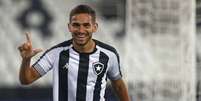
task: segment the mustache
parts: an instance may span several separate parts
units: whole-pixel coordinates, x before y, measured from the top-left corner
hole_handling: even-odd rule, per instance
[[[77,35],[88,34],[90,33],[88,32],[82,33],[78,32],[75,32],[71,34]]]

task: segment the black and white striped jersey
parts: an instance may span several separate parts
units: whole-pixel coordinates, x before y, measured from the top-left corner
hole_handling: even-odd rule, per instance
[[[118,54],[114,48],[108,45],[96,40],[94,40],[96,44],[96,47],[93,52],[89,53],[80,53],[73,48],[72,43],[72,39],[67,41],[66,41],[55,46],[45,52],[33,65],[33,66],[40,74],[42,76],[48,72],[49,70],[53,69],[53,100],[56,101],[105,101],[104,95],[105,93],[107,77],[111,80],[116,80],[121,78],[122,77],[120,69],[119,58]]]

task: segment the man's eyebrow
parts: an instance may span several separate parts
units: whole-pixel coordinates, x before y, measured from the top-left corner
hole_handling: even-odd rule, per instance
[[[72,24],[81,24],[77,22],[76,22],[72,22]]]
[[[72,22],[72,24],[77,24],[82,25],[86,25],[91,24],[89,22],[83,23],[76,22]]]
[[[91,23],[86,22],[88,23],[82,23],[83,25],[87,25]]]

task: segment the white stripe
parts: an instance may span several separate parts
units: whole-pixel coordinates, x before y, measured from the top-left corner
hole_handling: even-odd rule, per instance
[[[97,52],[89,56],[89,66],[88,73],[87,84],[86,88],[87,86],[86,97],[86,101],[93,101],[93,97],[95,84],[97,79],[97,76],[93,69],[93,68],[92,64],[99,61],[99,51],[95,51]]]
[[[58,79],[59,81],[59,77],[58,74],[59,76],[58,71],[59,67],[58,69],[59,63],[59,57],[60,53],[62,50],[61,48],[60,51],[59,50],[57,56],[55,56],[56,59],[54,60],[56,60],[54,65],[53,72],[53,84],[54,82],[53,89],[53,101],[58,101],[59,99],[58,94],[59,88],[58,90],[59,87],[58,82],[59,84]]]
[[[71,48],[70,48],[69,52],[70,51],[69,63],[68,72],[68,101],[76,101],[76,97],[77,85],[78,67],[79,69],[79,54],[76,52]]]
[[[105,98],[104,98],[106,86],[107,83],[105,79],[106,79],[106,72],[103,77],[101,82],[102,82],[101,86],[100,97],[100,101],[105,101]]]
[[[35,68],[42,77],[43,75],[47,73],[45,71],[38,63],[32,68]]]

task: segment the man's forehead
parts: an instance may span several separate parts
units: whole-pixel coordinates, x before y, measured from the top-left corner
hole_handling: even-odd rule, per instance
[[[77,14],[73,16],[72,15],[71,21],[74,22],[88,22],[92,21],[92,17],[88,14],[82,13],[84,14]]]
[[[76,20],[72,20],[71,23],[84,24],[88,23],[92,23],[92,21],[84,21]]]

